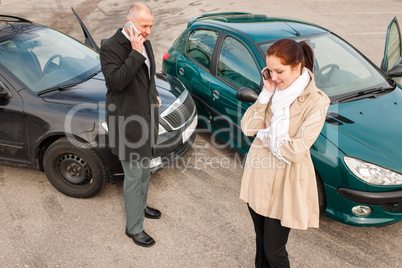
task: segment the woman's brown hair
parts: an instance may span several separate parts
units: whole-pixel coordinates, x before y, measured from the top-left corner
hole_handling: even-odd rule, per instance
[[[301,70],[304,67],[308,68],[311,71],[313,71],[314,63],[314,57],[313,52],[311,48],[305,41],[297,42],[295,40],[286,38],[287,39],[281,39],[277,41],[272,45],[271,45],[267,51],[266,56],[275,56],[281,59],[281,63],[284,65],[289,65],[294,68],[301,62]]]

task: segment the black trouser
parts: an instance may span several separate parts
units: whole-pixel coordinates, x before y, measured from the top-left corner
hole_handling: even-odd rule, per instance
[[[280,220],[270,218],[259,215],[248,206],[253,221],[256,234],[256,249],[255,268],[281,268],[290,267],[288,256],[286,249],[286,244],[288,240],[289,233],[291,229],[286,227],[281,226]]]

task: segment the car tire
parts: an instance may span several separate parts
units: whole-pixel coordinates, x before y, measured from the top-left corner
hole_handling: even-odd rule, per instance
[[[97,152],[87,144],[81,142],[74,139],[68,139],[65,137],[57,140],[48,147],[45,153],[43,162],[45,174],[52,185],[62,193],[68,196],[79,198],[88,198],[96,195],[107,181],[106,168]]]
[[[319,204],[320,215],[324,215],[325,214],[326,206],[326,198],[324,186],[323,182],[319,174],[316,171],[316,177],[318,194]]]

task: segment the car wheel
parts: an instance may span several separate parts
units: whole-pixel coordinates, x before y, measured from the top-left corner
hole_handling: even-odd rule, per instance
[[[64,194],[72,197],[81,198],[88,198],[94,196],[101,190],[107,179],[106,169],[99,156],[93,148],[86,144],[75,140],[70,140],[66,138],[61,138],[49,146],[45,153],[43,162],[46,175],[51,184],[58,190]]]
[[[316,175],[317,187],[318,191],[319,205],[320,215],[324,215],[325,214],[326,206],[326,198],[324,186],[323,182],[321,178],[317,172],[316,171]]]

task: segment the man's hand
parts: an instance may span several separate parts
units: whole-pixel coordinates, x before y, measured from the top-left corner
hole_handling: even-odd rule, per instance
[[[157,98],[159,104],[158,109],[161,105],[161,100],[158,95]]]
[[[145,41],[146,40],[142,35],[140,31],[138,31],[134,34],[132,25],[131,27],[130,25],[130,37],[132,49],[134,49],[140,53],[142,54],[143,52],[143,44]]]

